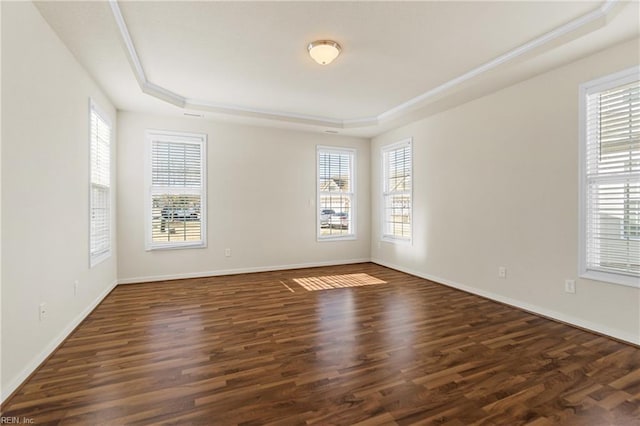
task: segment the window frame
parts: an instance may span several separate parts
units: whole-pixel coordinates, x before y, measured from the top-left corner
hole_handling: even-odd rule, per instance
[[[93,268],[111,257],[113,252],[114,229],[113,224],[113,172],[113,126],[110,116],[91,98],[89,98],[88,130],[89,138],[89,150],[88,155],[89,159],[88,194],[89,213],[88,230],[88,239],[89,269]],[[107,211],[108,241],[108,248],[99,252],[92,253],[93,237],[93,222],[92,215],[94,207],[93,202],[93,191],[94,185],[100,185],[93,182],[93,165],[94,159],[92,153],[92,146],[94,137],[92,127],[92,116],[94,113],[100,118],[109,129],[109,139],[108,143],[109,161],[108,171],[109,175],[109,183],[107,187],[107,200],[108,204]]]
[[[414,193],[414,159],[413,138],[409,137],[393,143],[381,146],[381,204],[380,208],[381,214],[381,221],[380,241],[398,244],[413,245],[414,226],[413,219]],[[410,188],[408,192],[410,204],[409,208],[410,228],[410,233],[409,238],[387,233],[386,206],[386,197],[396,193],[387,191],[387,177],[388,169],[386,161],[386,153],[407,147],[410,147],[410,173],[411,181]]]
[[[587,139],[588,129],[587,108],[588,96],[640,80],[640,66],[636,66],[589,81],[579,86],[579,195],[579,233],[578,273],[579,277],[608,283],[640,288],[640,277],[609,271],[596,271],[588,268],[587,254],[588,198],[587,155],[589,141]]]
[[[145,223],[145,251],[190,249],[207,247],[207,134],[201,133],[149,129],[145,131],[145,203],[144,207]],[[167,242],[153,242],[152,228],[153,214],[152,199],[155,192],[152,180],[152,147],[154,141],[181,143],[196,143],[200,144],[201,166],[201,183],[199,194],[201,198],[200,211],[201,239],[197,241]],[[196,193],[196,190],[190,192]]]
[[[316,145],[316,238],[318,242],[357,240],[357,170],[356,166],[357,160],[357,150],[353,148],[330,146]],[[339,193],[350,197],[350,216],[351,226],[350,233],[342,235],[321,235],[321,196],[325,193],[320,190],[320,156],[322,152],[331,152],[342,155],[347,154],[350,158],[351,191],[347,193]]]

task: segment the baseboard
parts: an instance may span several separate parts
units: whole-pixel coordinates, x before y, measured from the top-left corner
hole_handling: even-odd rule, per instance
[[[2,389],[0,393],[0,402],[4,403],[29,377],[57,348],[76,328],[98,305],[117,285],[117,280],[115,280],[86,308],[78,315],[69,324],[55,339],[50,342],[45,349],[41,351],[15,379],[7,386]]]
[[[457,289],[525,310],[526,311],[546,317],[584,329],[588,330],[636,345],[640,345],[640,336],[604,326],[600,324],[594,323],[559,312],[511,298],[487,291],[428,274],[378,259],[371,259],[371,262],[383,266],[403,272]]]
[[[362,263],[371,262],[370,258],[363,258],[359,259],[337,260],[296,264],[243,268],[187,273],[164,275],[148,276],[128,278],[123,278],[118,280],[118,284],[131,284],[147,282],[163,281],[179,279],[208,277],[217,276],[243,274],[247,273],[266,272],[293,269],[301,269],[305,268],[329,266]]]

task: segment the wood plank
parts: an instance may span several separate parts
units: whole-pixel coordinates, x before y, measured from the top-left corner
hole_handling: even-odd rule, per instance
[[[489,424],[530,425],[573,424],[640,424],[640,349],[425,280],[373,264],[350,265],[118,286],[2,408],[2,416],[32,418],[36,424],[224,424],[323,425],[432,424],[452,425]],[[299,283],[316,283],[309,292]]]

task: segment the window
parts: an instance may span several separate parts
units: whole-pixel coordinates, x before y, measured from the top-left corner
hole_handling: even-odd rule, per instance
[[[317,171],[318,180],[317,195],[318,199],[317,234],[319,240],[338,239],[355,239],[355,150],[350,149],[327,147],[317,147]]]
[[[198,247],[206,247],[206,135],[157,131],[147,131],[147,177],[148,181],[147,204],[147,250],[158,249]]]
[[[383,224],[382,239],[389,241],[401,241],[410,242],[412,234],[412,154],[411,139],[391,145],[382,148],[383,166]]]
[[[580,272],[583,277],[621,284],[640,286],[640,204],[640,68],[634,68],[581,85],[580,93],[581,121],[581,213]]]
[[[111,150],[111,127],[106,114],[102,113],[94,102],[90,100],[90,195],[89,241],[90,251],[90,268],[111,256],[111,180],[110,176]]]

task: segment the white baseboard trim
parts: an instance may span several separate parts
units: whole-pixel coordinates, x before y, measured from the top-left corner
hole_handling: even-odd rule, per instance
[[[95,308],[117,285],[117,280],[114,280],[96,299],[70,322],[60,334],[47,345],[47,347],[31,360],[27,366],[10,384],[1,390],[0,395],[0,401],[3,403],[53,352],[70,334]]]
[[[640,345],[640,336],[635,335],[617,329],[613,329],[602,325],[571,316],[564,313],[548,309],[537,305],[533,305],[519,300],[503,296],[499,294],[483,290],[439,277],[428,274],[378,259],[371,259],[371,262],[383,266],[403,272],[441,284],[483,297],[515,307],[569,324],[623,341],[631,343],[636,345]]]
[[[271,266],[266,266],[243,268],[186,273],[126,278],[119,279],[117,284],[131,284],[147,282],[163,281],[179,279],[208,277],[240,274],[295,269],[299,269],[317,267],[350,264],[371,262],[370,258],[363,258],[359,259],[337,260],[295,264]]]

